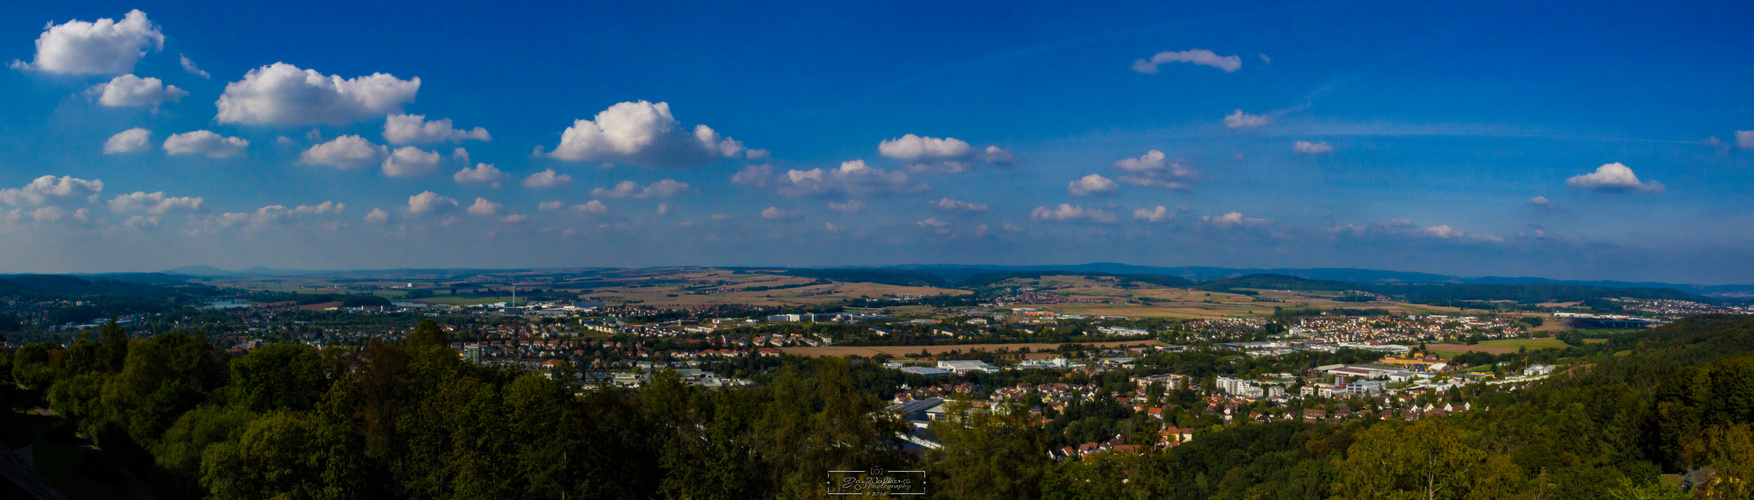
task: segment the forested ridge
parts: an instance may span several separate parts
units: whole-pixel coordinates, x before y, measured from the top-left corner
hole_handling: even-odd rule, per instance
[[[174,332],[133,340],[117,325],[68,347],[34,344],[9,352],[6,369],[24,389],[9,396],[14,406],[47,405],[165,498],[821,498],[826,470],[923,469],[930,473],[927,492],[940,498],[1681,498],[1749,498],[1754,489],[1754,320],[1738,316],[1703,316],[1616,338],[1569,370],[1522,390],[1463,389],[1474,410],[1410,422],[1373,420],[1340,425],[1282,422],[1201,429],[1194,440],[1172,448],[1145,446],[1139,454],[1111,452],[1056,463],[1046,452],[1056,438],[1015,398],[995,411],[960,412],[961,401],[932,429],[945,448],[917,457],[898,451],[894,437],[907,423],[884,411],[882,369],[868,360],[786,358],[784,367],[755,388],[711,390],[689,387],[667,371],[639,390],[571,387],[546,376],[479,367],[460,360],[436,324],[425,322],[400,343],[371,342],[357,352],[273,344],[236,357],[218,351],[196,332]],[[1658,476],[1690,472],[1704,482],[1685,496]]]

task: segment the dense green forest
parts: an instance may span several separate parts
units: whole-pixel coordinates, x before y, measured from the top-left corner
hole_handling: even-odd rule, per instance
[[[922,469],[929,471],[928,493],[941,498],[1578,498],[1681,498],[1659,475],[1692,472],[1709,479],[1690,494],[1698,498],[1749,498],[1754,476],[1754,318],[1706,315],[1610,340],[1605,347],[1570,352],[1578,367],[1516,392],[1467,388],[1474,411],[1412,422],[1367,420],[1342,425],[1289,422],[1211,427],[1181,446],[1055,462],[1045,453],[1062,432],[1084,431],[1041,424],[1018,399],[991,411],[955,411],[932,429],[944,446],[919,457],[898,451],[895,436],[907,424],[883,411],[884,371],[868,360],[786,358],[754,388],[711,390],[689,387],[667,371],[639,390],[573,387],[545,376],[479,367],[460,361],[435,323],[426,322],[400,343],[372,342],[355,352],[273,344],[234,358],[216,350],[198,333],[173,332],[132,340],[117,326],[67,347],[35,343],[9,352],[4,367],[24,389],[7,392],[14,409],[46,404],[164,498],[820,498],[825,470]]]
[[[1365,286],[1341,282],[1312,280],[1283,275],[1265,274],[1258,274],[1215,280],[1202,283],[1192,288],[1209,291],[1231,292],[1240,289],[1296,290],[1303,291],[1334,291],[1367,290]]]
[[[0,275],[0,296],[13,296],[23,300],[108,300],[138,302],[161,302],[175,298],[203,298],[216,295],[220,292],[212,286],[179,282],[171,283],[150,283],[112,279],[100,279],[88,280],[73,276],[55,275]]]

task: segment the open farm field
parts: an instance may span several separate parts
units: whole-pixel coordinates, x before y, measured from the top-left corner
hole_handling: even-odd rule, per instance
[[[1509,339],[1487,340],[1479,344],[1491,347],[1503,347],[1515,349],[1523,347],[1527,347],[1531,349],[1554,348],[1563,348],[1568,345],[1558,339],[1550,338],[1535,338],[1531,339]]]
[[[409,300],[409,302],[417,302],[433,304],[463,306],[489,304],[499,302],[510,302],[511,296],[501,297],[464,297],[442,296],[419,299]],[[522,304],[522,298],[519,303]]]
[[[957,289],[858,282],[825,282],[815,279],[766,272],[689,268],[605,270],[567,269],[439,274],[433,273],[378,277],[349,274],[330,276],[272,276],[215,278],[208,282],[216,286],[275,292],[324,293],[368,293],[402,301],[410,289],[427,291],[434,295],[421,301],[440,304],[465,305],[507,301],[514,287],[523,299],[526,291],[543,291],[546,296],[580,297],[614,304],[631,303],[661,307],[685,307],[730,304],[779,306],[799,306],[833,303],[852,299],[907,295],[965,295],[973,292]]]
[[[1452,353],[1481,352],[1493,354],[1502,354],[1515,352],[1524,347],[1531,349],[1562,348],[1567,347],[1565,343],[1557,339],[1551,338],[1535,338],[1533,339],[1503,339],[1483,341],[1476,345],[1450,344],[1430,344],[1426,347],[1432,351],[1442,353]],[[1585,343],[1595,343],[1606,342],[1606,339],[1585,339]]]
[[[1261,301],[1246,295],[1171,288],[1158,288],[1132,291],[1131,299],[1146,299],[1147,303],[1078,303],[1041,305],[1040,308],[1062,313],[1141,318],[1215,319],[1220,318],[1271,316],[1276,308],[1353,309],[1381,309],[1394,313],[1419,314],[1455,314],[1461,312],[1457,308],[1416,305],[1387,301],[1380,301],[1360,303],[1335,301],[1326,296],[1334,292],[1278,291],[1260,291]],[[1071,298],[1090,298],[1075,295]]]
[[[1498,354],[1513,353],[1519,350],[1514,347],[1499,347],[1484,345],[1444,344],[1429,344],[1427,347],[1430,351],[1442,353],[1456,353],[1479,352],[1497,355]]]

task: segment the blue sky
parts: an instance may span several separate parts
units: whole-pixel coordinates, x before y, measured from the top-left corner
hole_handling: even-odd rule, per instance
[[[195,264],[308,268],[722,265],[1044,264],[1093,262],[1250,267],[1357,267],[1461,274],[1719,283],[1754,282],[1754,131],[1754,60],[1753,6],[1740,2],[1675,6],[1636,3],[1409,5],[1399,2],[1314,2],[1246,7],[1152,3],[1099,9],[1055,4],[803,3],[748,7],[725,2],[620,4],[307,2],[286,6],[76,2],[13,5],[0,25],[0,177],[0,272],[150,271]]]

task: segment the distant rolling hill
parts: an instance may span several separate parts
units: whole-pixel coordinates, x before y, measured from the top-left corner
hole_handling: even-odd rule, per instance
[[[20,288],[37,292],[56,293],[74,293],[86,291],[94,287],[92,282],[72,276],[62,275],[51,275],[24,274],[0,276],[0,278]]]
[[[1208,281],[1192,287],[1200,290],[1226,292],[1242,289],[1288,290],[1307,291],[1339,291],[1368,290],[1369,287],[1357,284],[1334,281],[1305,279],[1292,276],[1273,274],[1256,274]]]
[[[956,282],[957,287],[974,288],[990,286],[1011,279],[1038,279],[1045,276],[1065,276],[1108,277],[1117,278],[1124,282],[1140,282],[1171,287],[1188,287],[1194,285],[1192,281],[1174,276],[1151,274],[1123,274],[1089,271],[1012,271],[1008,272],[991,272],[975,274]]]
[[[164,274],[171,274],[206,278],[223,277],[250,276],[299,275],[311,273],[304,271],[293,271],[269,268],[261,266],[256,266],[240,270],[233,271],[205,265],[186,266],[163,271]]]
[[[1231,268],[1194,266],[1172,267],[1141,266],[1116,263],[1091,263],[1072,265],[1009,266],[999,265],[912,265],[828,268],[720,267],[735,270],[757,270],[810,278],[897,285],[978,288],[1013,278],[1036,278],[1051,274],[1116,277],[1135,282],[1215,291],[1243,289],[1342,290],[1367,290],[1412,301],[1463,300],[1572,301],[1614,296],[1699,299],[1703,296],[1743,296],[1754,294],[1754,285],[1703,285],[1642,282],[1559,280],[1531,277],[1460,277],[1429,273],[1346,268]],[[180,276],[203,278],[270,275],[381,276],[399,273],[431,273],[461,275],[512,271],[475,269],[406,269],[363,271],[302,271],[254,267],[234,272],[210,266],[186,266],[159,273],[141,273],[126,275],[88,275],[94,279],[109,279],[137,283],[170,283]],[[1639,289],[1643,292],[1613,291]]]
[[[1547,279],[1545,283],[1472,283],[1443,281],[1414,284],[1394,281],[1363,282],[1315,279],[1283,274],[1264,273],[1196,280],[1171,275],[1140,273],[1117,273],[1096,270],[1132,271],[1169,268],[1145,268],[1115,264],[1091,264],[1062,270],[1001,270],[983,267],[921,267],[917,269],[869,268],[788,270],[786,274],[844,281],[863,281],[921,286],[952,286],[968,289],[983,288],[1014,278],[1031,279],[1057,275],[1117,277],[1126,280],[1172,287],[1233,293],[1251,290],[1353,291],[1377,293],[1412,303],[1440,303],[1452,301],[1513,301],[1522,303],[1571,302],[1614,297],[1688,300],[1714,303],[1716,299],[1673,287],[1639,286],[1614,287],[1577,285]],[[1310,274],[1378,278],[1395,274],[1387,271],[1347,270],[1330,269]],[[1209,277],[1219,274],[1213,267],[1199,273]],[[1491,278],[1495,282],[1508,279]]]
[[[75,276],[65,275],[35,274],[0,275],[0,296],[26,294],[63,298],[103,298],[125,300],[160,300],[168,294],[185,295],[207,295],[215,291],[209,286],[188,286],[186,277],[149,273],[122,273],[124,274]]]
[[[1579,302],[1590,299],[1622,297],[1644,299],[1664,299],[1714,302],[1715,299],[1670,288],[1623,288],[1542,284],[1460,284],[1456,285],[1387,285],[1374,287],[1374,291],[1413,303],[1434,303],[1452,300],[1471,301],[1492,301],[1505,300],[1526,303],[1565,302]]]
[[[1140,266],[1115,263],[1092,263],[1075,265],[1015,266],[914,265],[892,266],[888,268],[916,270],[936,274],[954,282],[978,274],[1013,271],[1047,271],[1100,272],[1118,274],[1154,274],[1174,276],[1198,282],[1203,282],[1254,275],[1271,274],[1313,280],[1375,285],[1400,284],[1460,285],[1557,285],[1608,288],[1669,288],[1697,295],[1754,293],[1754,284],[1707,285],[1599,280],[1561,280],[1533,277],[1462,277],[1428,273],[1347,268],[1231,268],[1191,266],[1179,267]]]
[[[790,269],[783,274],[800,277],[823,279],[846,282],[861,282],[905,286],[947,287],[946,280],[938,275],[916,271],[893,269]]]

